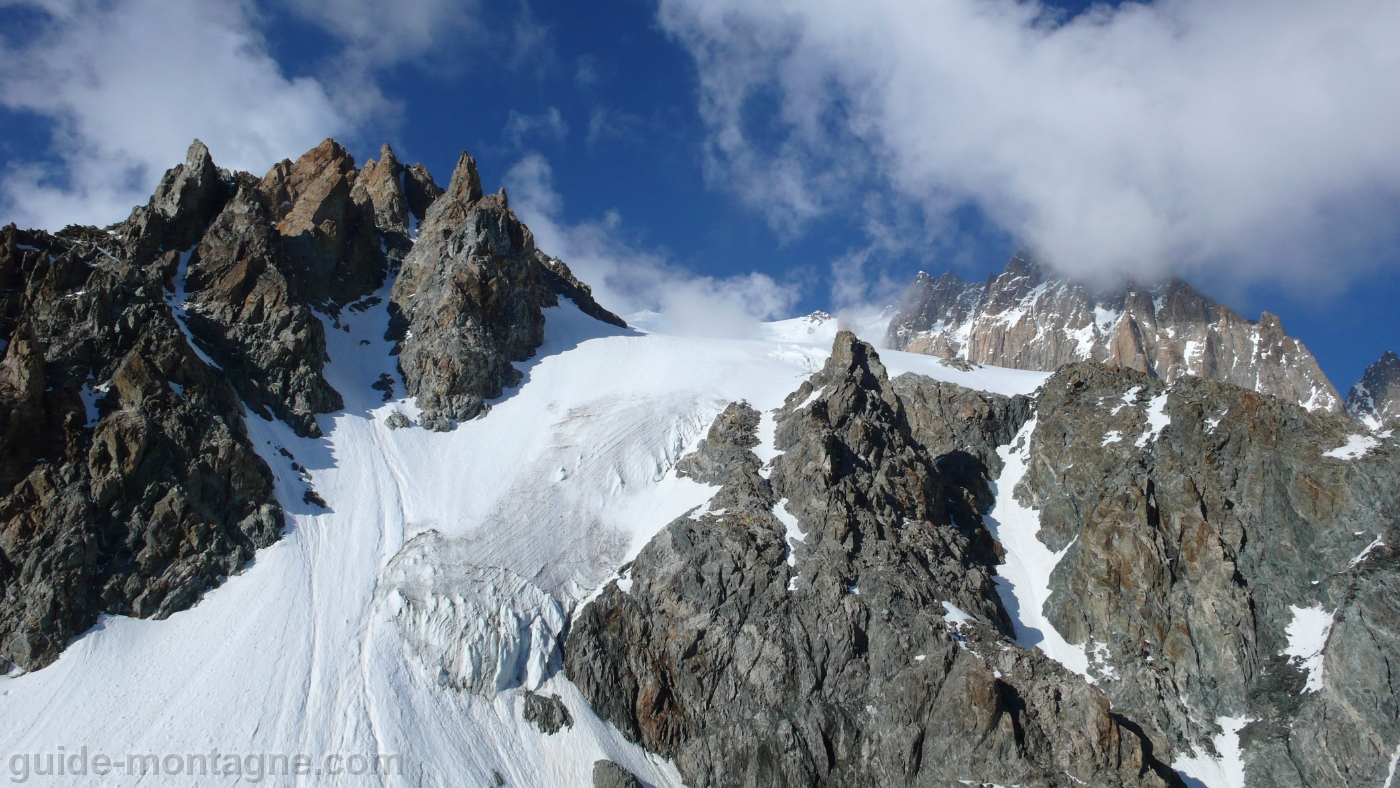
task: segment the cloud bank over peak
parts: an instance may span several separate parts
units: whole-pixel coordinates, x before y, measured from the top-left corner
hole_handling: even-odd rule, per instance
[[[799,297],[798,288],[781,284],[765,274],[753,273],[725,278],[700,276],[667,260],[662,253],[639,250],[623,234],[619,214],[609,211],[599,220],[571,224],[562,217],[564,203],[552,185],[552,169],[545,157],[530,152],[506,174],[505,183],[513,210],[534,234],[538,248],[565,261],[579,279],[589,284],[597,301],[638,327],[681,335],[738,338],[755,336],[761,322],[786,316]]]
[[[1034,0],[870,0],[859,5],[823,0],[661,0],[660,25],[688,49],[698,63],[711,174],[769,213],[771,223],[789,233],[840,207],[857,206],[860,191],[889,189],[918,206],[935,226],[960,206],[974,204],[993,222],[1069,273],[1105,283],[1124,275],[1146,277],[1170,271],[1242,283],[1279,280],[1311,286],[1338,286],[1396,250],[1400,210],[1400,4],[1385,0],[1315,3],[1272,0],[1170,0],[1097,8],[1064,22]]]

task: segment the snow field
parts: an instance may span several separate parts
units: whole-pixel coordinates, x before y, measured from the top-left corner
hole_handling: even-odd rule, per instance
[[[1350,435],[1346,444],[1323,453],[1323,456],[1343,460],[1352,460],[1362,458],[1373,449],[1379,447],[1381,442],[1374,437],[1366,435]]]

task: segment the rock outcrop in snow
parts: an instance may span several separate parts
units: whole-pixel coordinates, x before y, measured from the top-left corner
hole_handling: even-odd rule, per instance
[[[1349,391],[1346,402],[1346,410],[1355,420],[1375,430],[1400,426],[1400,357],[1393,351],[1387,351],[1381,358],[1367,369],[1363,376]]]
[[[398,341],[399,363],[408,390],[423,411],[418,423],[435,431],[451,430],[457,421],[472,419],[486,411],[486,400],[500,396],[505,388],[516,385],[522,376],[512,363],[528,359],[543,341],[544,308],[556,306],[561,295],[570,299],[586,314],[620,327],[626,323],[594,302],[589,288],[577,280],[562,261],[549,257],[535,247],[533,233],[511,212],[505,192],[484,196],[474,160],[463,151],[447,190],[431,202],[419,227],[418,238],[393,286],[391,336]]]
[[[771,486],[752,450],[758,414],[738,403],[721,415],[687,467],[702,480],[723,483],[704,514],[676,519],[648,544],[628,570],[629,588],[613,582],[579,614],[566,645],[565,670],[599,715],[654,752],[673,759],[690,786],[1015,784],[1178,785],[1175,775],[1153,760],[1147,743],[1118,720],[1099,691],[1037,652],[1023,650],[1009,640],[1010,623],[990,579],[997,558],[969,493],[946,482],[929,453],[914,440],[905,410],[873,349],[843,332],[826,367],[793,394],[779,414]],[[802,540],[789,543],[774,509],[780,499],[800,523]]]
[[[209,587],[239,570],[258,548],[276,541],[284,526],[268,467],[249,444],[242,418],[244,406],[264,419],[281,418],[301,436],[321,436],[317,415],[342,409],[344,398],[324,378],[328,334],[380,301],[373,295],[411,254],[415,217],[429,234],[405,279],[427,289],[408,308],[412,330],[404,358],[411,393],[423,398],[425,426],[449,424],[432,397],[464,389],[466,400],[446,396],[448,418],[464,418],[520,375],[510,364],[530,357],[542,338],[543,309],[570,297],[589,315],[620,325],[561,262],[541,254],[500,195],[483,199],[472,168],[444,195],[421,164],[405,169],[387,146],[360,170],[344,147],[328,139],[296,160],[279,162],[264,177],[218,169],[203,143],[191,144],[185,162],[167,172],[148,203],[111,228],[70,227],[56,234],[7,227],[0,231],[0,583],[0,655],[28,670],[45,666],[103,613],[159,618],[189,606]],[[453,682],[476,685],[471,669],[454,663]],[[320,505],[320,496],[308,489],[304,501]]]
[[[1065,364],[1093,360],[1141,371],[1170,382],[1186,374],[1227,382],[1293,402],[1315,412],[1342,413],[1342,399],[1302,343],[1285,334],[1276,316],[1266,312],[1257,324],[1208,299],[1178,279],[1153,287],[1130,284],[1116,293],[1098,294],[1051,272],[1022,252],[1011,259],[1004,271],[982,283],[968,283],[950,271],[938,279],[921,272],[907,290],[887,331],[886,347],[1005,367],[1052,371]]]
[[[0,284],[9,289],[1,302],[6,345],[0,368],[0,623],[0,656],[29,671],[46,666],[102,613],[162,618],[193,603],[206,588],[240,569],[257,549],[278,539],[284,518],[273,496],[271,473],[247,440],[240,401],[226,377],[192,348],[162,297],[171,257],[126,255],[118,237],[92,228],[70,227],[55,235],[9,227],[0,232]],[[184,194],[172,216],[154,199],[147,228],[163,227],[183,241],[188,208],[207,211],[208,205],[178,185],[178,172],[166,194]],[[192,151],[192,169],[203,172],[199,150]]]

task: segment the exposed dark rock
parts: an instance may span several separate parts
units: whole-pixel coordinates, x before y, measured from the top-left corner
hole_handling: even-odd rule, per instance
[[[130,255],[138,259],[152,258],[165,251],[185,251],[198,242],[208,224],[217,215],[232,192],[229,180],[215,166],[207,147],[196,139],[188,149],[186,161],[166,173],[146,207],[137,207],[120,229],[120,236]]]
[[[967,493],[946,482],[913,434],[903,405],[873,350],[843,331],[825,368],[791,396],[778,418],[771,490],[752,451],[756,413],[739,403],[720,416],[684,470],[702,480],[725,479],[707,510],[676,519],[646,546],[629,569],[629,589],[612,583],[578,615],[565,646],[565,670],[599,714],[632,740],[674,761],[689,786],[959,785],[961,781],[1047,786],[1079,780],[1092,785],[1179,785],[1179,780],[1152,757],[1149,743],[1118,722],[1102,693],[1037,652],[1027,652],[1006,639],[1011,625],[990,580],[995,557],[977,511],[965,508]],[[778,500],[801,524],[791,563],[784,525],[772,511]]]
[[[998,447],[1008,444],[1033,413],[1033,400],[1024,396],[1007,397],[969,389],[907,372],[893,380],[893,387],[904,405],[912,437],[933,456],[940,471],[949,481],[972,492],[980,510],[985,511],[995,502],[990,483],[1002,469],[1002,462],[997,453]]]
[[[523,717],[543,733],[553,735],[565,728],[573,728],[573,717],[558,694],[552,694],[547,696],[527,690],[523,694]]]
[[[938,279],[921,272],[910,285],[890,323],[885,342],[887,347],[1003,367],[1052,371],[1066,364],[1090,359],[1142,371],[1171,382],[1186,374],[1228,382],[1293,402],[1316,412],[1341,413],[1342,400],[1302,342],[1285,334],[1277,317],[1265,312],[1257,324],[1208,299],[1177,278],[1151,286],[1130,282],[1112,292],[1096,293],[1042,266],[1023,251],[1011,259],[1003,272],[981,283],[967,283],[951,271]]]
[[[99,612],[159,618],[192,605],[203,591],[241,568],[257,548],[277,540],[284,520],[272,494],[271,473],[247,441],[237,394],[219,371],[204,364],[187,342],[162,298],[164,270],[158,259],[144,269],[122,259],[123,250],[109,234],[90,228],[68,228],[57,236],[5,228],[0,265],[24,295],[0,365],[0,474],[0,654],[26,670],[52,663],[70,639],[92,626]]]
[[[444,193],[443,189],[437,185],[429,172],[420,162],[409,167],[405,171],[403,180],[406,202],[414,218],[420,223],[425,219],[428,211],[434,201]]]
[[[1053,550],[1068,549],[1052,576],[1047,615],[1068,642],[1092,644],[1099,682],[1117,710],[1141,724],[1159,752],[1189,753],[1194,745],[1209,751],[1219,717],[1254,719],[1241,733],[1250,786],[1341,786],[1384,782],[1400,735],[1400,700],[1391,679],[1400,645],[1400,566],[1393,545],[1400,543],[1400,444],[1394,439],[1365,438],[1361,456],[1334,451],[1356,440],[1354,423],[1236,387],[1186,376],[1171,386],[1143,374],[1086,363],[1065,368],[1048,381],[1040,398],[1027,475],[1014,494],[1040,511],[1041,539]],[[1284,658],[1295,610],[1319,607],[1335,617],[1316,691],[1308,691],[1298,661]]]
[[[1353,418],[1375,429],[1400,426],[1400,358],[1394,351],[1387,351],[1380,359],[1369,367],[1358,382],[1350,389],[1346,402],[1346,410]]]
[[[485,402],[520,382],[521,374],[511,363],[528,359],[543,341],[544,319],[541,309],[558,305],[558,294],[566,294],[588,314],[609,316],[615,325],[623,322],[601,309],[562,263],[536,250],[532,233],[510,211],[505,193],[483,196],[474,160],[463,152],[447,191],[431,204],[419,229],[418,238],[392,290],[390,337],[398,340],[399,363],[407,389],[423,412],[418,422],[429,430],[450,430],[456,421],[474,418],[485,412]]]
[[[321,370],[328,359],[324,329],[286,273],[289,265],[283,254],[282,239],[274,226],[256,181],[246,175],[241,178],[235,194],[209,228],[189,260],[184,286],[189,293],[186,303],[190,329],[228,375],[251,410],[269,418],[274,415],[288,422],[300,435],[321,435],[314,415],[343,408],[343,398],[325,381]]]
[[[357,173],[352,156],[334,140],[328,139],[294,162],[280,161],[262,180],[260,186],[279,235],[288,266],[286,273],[306,303],[336,313],[340,307],[361,298],[382,286],[387,272],[387,260],[375,224],[379,211],[368,188],[357,189]],[[393,213],[392,188],[383,183],[394,162],[370,172],[381,199],[386,217]]]
[[[593,788],[642,788],[642,784],[635,775],[614,762],[607,760],[599,760],[594,763],[593,778]]]
[[[358,174],[352,194],[355,203],[362,205],[367,201],[373,206],[375,225],[379,231],[391,271],[397,271],[412,245],[409,222],[409,209],[404,187],[404,168],[394,155],[387,142],[381,148],[380,161],[368,160]]]
[[[388,415],[385,420],[386,426],[390,429],[401,429],[410,427],[411,423],[407,417],[400,411],[395,410]]]
[[[372,389],[381,392],[383,401],[387,403],[393,400],[393,380],[391,375],[387,373],[381,373],[380,378],[374,383],[370,385]]]

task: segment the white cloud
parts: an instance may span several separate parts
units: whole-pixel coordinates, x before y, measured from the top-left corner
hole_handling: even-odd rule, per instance
[[[56,229],[68,223],[105,224],[125,218],[132,206],[146,201],[163,171],[181,161],[192,139],[204,140],[218,165],[260,173],[282,158],[294,157],[330,136],[349,136],[394,114],[395,106],[380,93],[374,78],[376,70],[404,61],[424,62],[448,43],[460,43],[477,31],[477,3],[457,0],[423,0],[406,13],[402,4],[385,0],[285,0],[288,8],[328,31],[341,45],[315,77],[289,78],[269,53],[260,25],[268,20],[252,0],[203,0],[194,3],[151,0],[0,0],[0,5],[25,5],[48,14],[37,36],[11,48],[0,44],[0,102],[10,110],[32,113],[52,123],[51,152],[57,163],[14,161],[0,176],[0,221]]]
[[[0,221],[56,229],[68,223],[106,224],[124,218],[133,205],[146,201],[161,173],[184,158],[185,150],[196,136],[209,145],[219,165],[261,171],[290,153],[306,150],[327,136],[343,132],[347,124],[319,83],[309,79],[287,79],[269,56],[244,4],[231,0],[210,0],[198,3],[169,3],[158,0],[112,2],[48,3],[52,20],[38,37],[20,48],[0,49],[0,99],[7,108],[41,115],[54,123],[53,151],[65,165],[56,169],[36,162],[11,165],[0,183]]]
[[[1319,3],[1296,0],[1170,0],[1097,9],[1061,25],[1035,0],[870,0],[857,4],[825,0],[661,0],[660,23],[689,49],[700,67],[702,115],[710,127],[711,174],[766,210],[776,227],[791,232],[849,202],[851,193],[886,187],[927,209],[932,225],[958,206],[976,202],[990,219],[1074,274],[1094,278],[1176,272],[1245,281],[1278,280],[1337,286],[1396,245],[1400,200],[1400,5],[1390,0]],[[766,129],[753,118],[775,96],[775,115]]]
[[[380,67],[421,57],[443,44],[473,33],[478,29],[478,2],[474,0],[415,0],[411,7],[398,0],[287,0],[287,4],[297,13],[319,25],[346,43],[344,60],[367,68]]]
[[[318,79],[327,89],[338,108],[352,122],[359,124],[397,115],[401,108],[399,103],[384,96],[374,78],[377,69],[409,61],[429,70],[452,70],[450,65],[464,48],[450,48],[450,44],[481,40],[478,0],[416,0],[409,6],[398,0],[283,0],[284,4],[297,14],[321,27],[340,41],[342,49],[318,70]]]
[[[557,108],[551,107],[546,111],[537,115],[527,115],[514,110],[509,111],[507,122],[502,134],[517,148],[523,147],[528,137],[539,136],[557,143],[564,140],[568,132],[568,127]]]
[[[513,211],[533,230],[538,248],[565,261],[579,278],[590,285],[598,302],[637,324],[674,334],[736,337],[751,336],[760,321],[783,317],[799,296],[794,288],[783,286],[766,275],[755,273],[722,279],[696,275],[682,267],[668,262],[663,255],[636,249],[624,238],[618,213],[609,211],[602,220],[570,225],[561,219],[562,200],[552,186],[552,171],[547,161],[537,154],[529,154],[508,172],[505,179]]]

